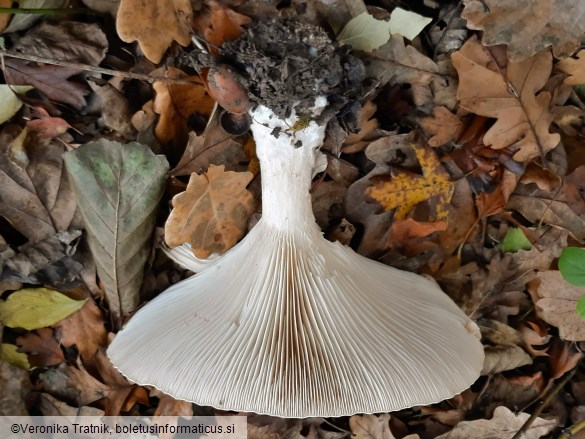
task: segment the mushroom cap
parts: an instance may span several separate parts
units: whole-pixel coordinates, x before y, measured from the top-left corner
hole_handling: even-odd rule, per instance
[[[252,412],[290,418],[343,416],[358,413],[384,412],[433,403],[449,398],[469,387],[481,373],[484,355],[477,327],[435,283],[415,274],[398,270],[368,259],[339,244],[325,240],[315,224],[301,230],[286,230],[261,220],[242,241],[204,271],[172,287],[137,312],[108,348],[108,354],[116,367],[131,380],[142,385],[151,385],[176,398],[225,410]]]

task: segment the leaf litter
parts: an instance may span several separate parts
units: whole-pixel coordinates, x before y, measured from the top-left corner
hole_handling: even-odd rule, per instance
[[[582,247],[585,240],[584,158],[583,52],[577,51],[584,34],[580,2],[538,0],[529,8],[524,1],[474,0],[438,2],[416,1],[406,8],[434,20],[402,23],[414,30],[407,40],[399,34],[369,33],[368,22],[391,28],[387,19],[399,10],[384,3],[368,9],[362,1],[283,2],[277,8],[264,2],[174,2],[122,0],[118,10],[114,2],[83,2],[91,9],[109,11],[109,16],[0,15],[12,27],[2,34],[8,56],[3,57],[0,139],[0,283],[2,351],[0,358],[0,414],[28,414],[25,401],[35,385],[37,413],[151,413],[189,416],[200,408],[126,381],[111,365],[103,351],[127,315],[148,298],[187,276],[161,254],[153,227],[167,228],[167,245],[187,243],[200,258],[230,250],[252,225],[261,205],[260,179],[251,136],[225,134],[220,121],[224,102],[216,103],[209,93],[206,68],[223,63],[231,65],[236,78],[252,91],[285,112],[293,95],[308,102],[315,97],[307,85],[293,91],[289,75],[294,71],[324,78],[320,92],[328,95],[338,116],[328,127],[326,142],[327,170],[316,176],[312,190],[315,215],[326,236],[382,262],[431,276],[481,325],[486,355],[483,376],[468,390],[447,402],[393,413],[335,419],[285,420],[251,415],[248,420],[250,438],[367,438],[512,437],[523,428],[525,437],[541,437],[579,426],[585,412],[582,321],[575,309],[584,291],[565,283],[556,269],[564,246]],[[289,31],[310,22],[322,27],[306,45],[286,36]],[[338,94],[334,57],[353,78],[347,94]],[[140,180],[107,179],[108,168],[130,176],[135,159],[141,163]],[[256,47],[264,43],[283,49],[271,59],[259,59]],[[361,52],[329,41],[340,35],[360,42]],[[78,309],[43,300],[45,289]],[[312,46],[328,55],[305,63]],[[45,7],[63,7],[66,2],[46,2]],[[114,76],[98,72],[97,67],[114,70]],[[10,305],[24,297],[24,308]]]

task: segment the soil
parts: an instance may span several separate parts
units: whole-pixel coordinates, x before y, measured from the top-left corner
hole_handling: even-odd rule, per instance
[[[301,117],[306,116],[318,96],[327,96],[329,101],[329,109],[339,110],[350,101],[359,97],[365,73],[361,60],[349,54],[349,48],[334,42],[322,28],[310,24],[292,20],[271,20],[256,23],[246,29],[240,39],[224,44],[221,52],[231,63],[240,70],[240,81],[248,91],[252,104],[262,104],[270,108],[280,117],[289,117],[294,102],[296,111]]]

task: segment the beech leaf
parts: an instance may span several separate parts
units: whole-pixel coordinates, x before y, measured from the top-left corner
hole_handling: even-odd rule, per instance
[[[96,142],[83,145],[78,149],[65,154],[64,159],[88,234],[90,248],[97,265],[98,274],[104,285],[110,308],[116,318],[135,309],[139,302],[139,289],[143,279],[143,271],[150,247],[149,243],[155,224],[157,207],[164,191],[166,173],[169,167],[165,156],[156,156],[147,146],[134,142],[124,145],[116,142],[103,139]]]
[[[199,258],[206,258],[213,253],[222,254],[234,245],[243,235],[246,229],[248,219],[254,210],[254,202],[253,195],[245,188],[254,176],[249,172],[242,172],[224,171],[224,166],[215,166],[211,165],[205,174],[200,175],[192,174],[186,190],[173,198],[173,210],[165,225],[165,240],[172,248],[189,241],[195,254]]]
[[[59,292],[48,288],[30,288],[28,289],[22,289],[13,293],[4,301],[0,301],[0,320],[6,326],[14,328],[22,328],[30,330],[47,327],[60,321],[77,311],[85,304],[85,301],[80,301],[74,300]]]

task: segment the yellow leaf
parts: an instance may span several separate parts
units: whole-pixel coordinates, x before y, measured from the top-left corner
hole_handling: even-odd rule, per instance
[[[77,311],[84,305],[86,301],[76,301],[57,291],[45,288],[30,288],[28,289],[22,289],[13,293],[4,301],[0,301],[0,320],[6,326],[14,328],[23,328],[28,330],[32,330],[49,326],[58,322]]]
[[[27,356],[24,352],[17,352],[18,346],[4,343],[0,345],[0,360],[26,370],[30,369],[30,364]]]
[[[252,194],[245,188],[254,176],[249,172],[224,172],[224,166],[215,166],[211,165],[205,174],[200,175],[192,173],[186,191],[174,196],[172,203],[174,208],[165,225],[165,239],[169,246],[173,247],[189,242],[196,256],[200,258],[206,258],[213,253],[222,254],[234,245],[244,234],[249,216],[254,212],[254,200]]]
[[[448,213],[447,206],[451,199],[455,185],[450,180],[433,151],[425,148],[413,145],[416,154],[424,175],[420,176],[405,172],[399,172],[393,177],[382,175],[370,178],[372,185],[366,191],[367,195],[382,206],[386,211],[396,209],[395,219],[404,219],[416,205],[431,198],[436,197],[435,210],[435,220],[446,220]]]

